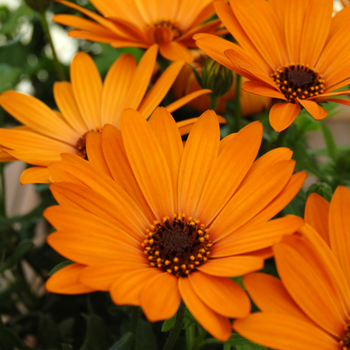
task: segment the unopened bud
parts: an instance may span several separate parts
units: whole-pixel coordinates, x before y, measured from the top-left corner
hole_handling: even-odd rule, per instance
[[[319,195],[328,201],[330,201],[333,193],[331,188],[329,184],[322,182],[318,182],[320,183],[315,183],[311,185],[307,191],[307,198],[310,194],[315,193]]]
[[[52,5],[54,1],[55,0],[25,0],[25,3],[35,11],[41,14],[45,13]]]
[[[202,79],[201,78],[202,88],[203,88],[212,90],[212,94],[219,97],[223,95],[228,92],[232,85],[234,80],[232,71],[210,58],[207,58],[203,64]]]

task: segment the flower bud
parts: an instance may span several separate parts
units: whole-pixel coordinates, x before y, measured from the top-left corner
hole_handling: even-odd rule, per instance
[[[328,201],[330,201],[333,193],[331,188],[328,184],[323,182],[318,182],[320,183],[315,183],[311,185],[307,191],[307,196],[311,195],[309,194],[315,193],[326,199]]]
[[[221,96],[228,92],[232,85],[234,80],[232,71],[227,68],[223,66],[219,63],[208,57],[205,61],[203,65],[201,84],[202,88],[212,90],[212,94],[215,96]]]
[[[52,5],[54,1],[55,0],[25,0],[25,3],[31,8],[35,11],[41,14],[45,13]]]

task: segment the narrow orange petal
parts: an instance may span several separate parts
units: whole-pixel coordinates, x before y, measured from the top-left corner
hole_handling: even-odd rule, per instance
[[[174,211],[178,213],[178,177],[183,148],[181,136],[178,128],[171,114],[164,108],[159,107],[154,112],[149,120],[149,124],[154,133],[157,138],[164,153],[170,172],[174,196]]]
[[[250,272],[257,271],[263,268],[264,261],[261,258],[252,256],[232,256],[228,257],[209,259],[207,263],[204,264],[197,267],[198,270],[202,272],[213,276],[222,277],[234,277],[241,276],[245,274]]]
[[[204,274],[200,272],[190,273],[188,277],[192,287],[197,295],[202,301],[204,303],[214,311],[223,316],[231,318],[240,318],[248,316],[250,309],[250,302],[248,296],[238,284],[232,280],[228,278],[217,277]]]
[[[321,250],[317,250],[306,240],[296,236],[286,236],[283,241],[273,247],[279,274],[287,290],[294,300],[305,313],[317,324],[326,331],[336,336],[342,334],[345,320],[349,313],[345,309],[339,294],[344,286],[338,284],[341,279],[342,274],[338,266],[337,267],[331,259],[331,255],[327,253],[328,247],[324,241],[324,254]]]
[[[182,298],[187,307],[191,313],[201,325],[205,329],[213,336],[217,339],[221,341],[226,341],[230,337],[231,331],[231,326],[228,318],[219,315],[210,308],[198,297],[193,288],[188,278],[179,278],[178,287]]]
[[[174,316],[179,307],[181,300],[180,294],[178,290],[178,278],[171,274],[164,272],[144,282],[144,287],[141,294],[140,300],[141,306],[148,320],[152,322],[168,319]]]
[[[317,120],[324,119],[328,114],[328,113],[325,109],[320,106],[315,102],[310,100],[298,100],[299,103],[310,113],[313,118]]]
[[[183,66],[183,62],[175,62],[166,69],[156,82],[147,93],[147,94],[142,101],[138,109],[138,110],[144,117],[148,119],[151,114],[154,110],[161,102],[170,89]]]
[[[322,237],[329,246],[330,244],[329,234],[328,227],[328,218],[330,203],[322,197],[315,193],[312,193],[308,198],[306,202],[304,219],[306,223],[313,227]]]
[[[350,233],[350,219],[349,215],[350,203],[350,192],[345,186],[339,186],[334,193],[329,209],[329,235],[331,247],[333,252],[342,268],[348,282],[350,282],[350,245],[349,241]]]
[[[165,216],[173,215],[174,209],[173,205],[174,201],[174,196],[170,172],[165,155],[149,124],[138,112],[128,109],[123,112],[122,119],[122,135],[127,156],[136,179],[147,202],[150,206],[155,214],[158,220],[162,221]]]
[[[96,130],[101,127],[101,116],[100,118],[101,108],[102,81],[96,66],[88,54],[80,52],[73,58],[70,70],[72,86],[73,92],[80,112],[89,130]]]
[[[233,329],[247,339],[261,345],[276,349],[285,350],[308,350],[312,349],[323,350],[339,350],[339,343],[335,339],[325,332],[309,323],[289,315],[283,315],[275,313],[253,313],[246,318],[234,321],[233,325]]]
[[[109,70],[104,81],[103,86],[101,108],[101,125],[112,124],[120,129],[120,122],[121,114],[126,105],[126,98],[130,91],[130,86],[135,74],[136,64],[135,58],[132,55],[126,54],[119,57],[113,64]]]
[[[87,286],[83,284],[79,281],[79,275],[85,270],[86,265],[76,264],[76,263],[67,266],[61,269],[52,275],[48,280],[45,285],[46,290],[52,293],[67,294],[71,295],[88,293],[96,291],[96,289]]]
[[[32,183],[50,183],[49,176],[51,175],[46,167],[32,167],[23,171],[20,178],[20,182],[22,185]]]
[[[276,132],[280,132],[284,130],[290,126],[294,121],[300,112],[300,108],[299,104],[297,104],[286,102],[288,103],[277,103],[273,105],[270,111],[269,118],[270,123],[273,128]]]
[[[184,61],[188,63],[192,63],[194,59],[194,57],[191,52],[186,46],[179,42],[173,41],[171,42],[165,43],[160,45],[159,47],[159,51],[162,56],[167,59],[171,61]]]
[[[252,273],[244,276],[243,281],[244,285],[250,296],[261,311],[266,312],[277,313],[292,316],[315,325],[301,310],[288,293],[283,284],[278,278],[264,273]]]
[[[286,100],[285,96],[280,92],[273,89],[265,83],[263,83],[255,81],[246,81],[245,83],[244,81],[242,88],[244,91],[252,93],[257,95]]]
[[[201,116],[193,127],[186,143],[179,172],[179,205],[178,203],[179,212],[191,216],[196,217],[200,198],[214,161],[217,158],[220,139],[220,133],[219,126],[215,112],[208,110]]]
[[[214,161],[205,185],[203,189],[198,208],[198,216],[205,219],[206,222],[211,222],[214,218],[225,205],[234,193],[250,168],[256,157],[261,144],[263,128],[261,123],[257,122],[250,124],[237,133],[234,138],[227,142],[225,147],[215,161]],[[249,144],[246,142],[247,138],[251,140]]]
[[[120,305],[130,305],[141,306],[141,295],[148,281],[153,278],[161,274],[164,274],[164,272],[157,268],[147,267],[149,268],[145,268],[123,273],[121,277],[117,278],[113,284],[110,289],[110,294],[112,299],[115,304]]]

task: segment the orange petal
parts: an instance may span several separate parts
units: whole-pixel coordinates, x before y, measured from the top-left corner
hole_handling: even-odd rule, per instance
[[[245,225],[240,229],[236,230],[233,234],[229,235],[215,243],[212,248],[211,255],[213,258],[233,255],[247,253],[262,249],[269,247],[279,242],[283,236],[293,234],[302,226],[304,222],[301,218],[291,215],[286,215],[288,216],[259,224],[249,224]]]
[[[250,302],[248,296],[238,284],[229,278],[225,278],[212,276],[198,272],[189,274],[188,278],[192,287],[199,298],[211,309],[221,315],[231,318],[240,318],[245,317],[249,314],[250,308]]]
[[[50,183],[49,176],[51,175],[46,167],[32,167],[23,171],[20,178],[20,182],[22,185],[32,183]]]
[[[288,293],[283,284],[278,278],[264,273],[252,273],[244,276],[243,281],[244,285],[250,296],[261,311],[275,313],[283,314],[295,317],[306,322],[308,322],[316,326],[301,310]]]
[[[252,256],[231,256],[221,258],[209,259],[207,263],[197,267],[198,270],[202,272],[213,276],[222,277],[234,277],[241,276],[245,274],[253,271],[257,271],[263,268],[264,261],[261,258]]]
[[[125,107],[130,108],[137,110],[140,105],[149,85],[155,64],[158,50],[158,45],[154,44],[144,54],[141,59],[136,69],[129,93],[126,99]]]
[[[217,158],[220,139],[220,133],[219,126],[215,112],[208,110],[201,116],[193,127],[186,143],[181,163],[179,174],[179,212],[196,218],[197,214],[198,206],[201,195],[214,161]]]
[[[205,329],[209,332],[212,336],[221,341],[226,341],[230,337],[231,331],[231,326],[228,318],[219,315],[210,308],[204,303],[200,299],[195,292],[188,278],[179,278],[179,283],[178,285],[181,296],[184,302],[191,313],[201,325]]]
[[[255,81],[246,81],[245,83],[244,81],[242,88],[244,91],[252,93],[257,95],[286,100],[285,96],[280,92],[273,89],[265,83],[263,83]]]
[[[102,146],[102,137],[101,133],[92,131],[93,132],[89,132],[86,136],[86,147],[87,155],[89,162],[97,168],[98,168],[110,177],[112,177],[103,155]]]
[[[117,126],[120,130],[120,120],[123,109],[128,106],[126,104],[126,98],[130,92],[130,86],[135,75],[136,63],[135,59],[132,55],[126,54],[119,57],[113,64],[109,70],[104,81],[102,94],[101,111],[101,125],[110,124]]]
[[[308,350],[312,349],[323,350],[339,350],[339,344],[335,339],[325,332],[311,324],[289,315],[284,315],[273,313],[255,313],[248,316],[247,318],[234,321],[233,326],[234,330],[247,339],[266,347],[284,350]]]
[[[205,219],[206,222],[210,223],[222,209],[234,193],[250,168],[256,157],[261,143],[263,129],[261,123],[256,122],[250,124],[237,133],[234,138],[227,142],[226,146],[214,161],[201,196],[198,208],[198,216]],[[251,140],[248,145],[247,139]]]
[[[144,117],[148,119],[151,114],[154,110],[161,102],[170,89],[183,66],[183,62],[175,62],[167,68],[148,92],[141,103],[138,110]]]
[[[125,148],[128,159],[136,179],[147,202],[150,206],[155,214],[158,220],[162,221],[165,216],[173,215],[174,209],[173,205],[174,201],[174,196],[170,172],[166,158],[162,149],[149,124],[138,112],[128,109],[123,112],[122,119],[122,134]]]
[[[137,262],[129,261],[125,262],[121,260],[122,261],[116,261],[104,263],[96,264],[92,266],[87,266],[82,272],[79,276],[79,281],[85,285],[100,291],[109,291],[112,285],[118,277],[130,272],[147,268],[149,265],[148,261],[142,262]]]
[[[251,220],[257,214],[271,203],[287,184],[292,174],[295,165],[294,161],[282,161],[271,166],[264,173],[260,173],[260,177],[258,181],[249,180],[237,191],[217,217],[211,226],[210,237],[212,241],[224,238]]]
[[[194,59],[194,57],[191,52],[186,46],[181,43],[174,41],[166,43],[160,45],[159,47],[159,51],[162,56],[167,59],[171,61],[184,61],[188,63],[191,63]]]
[[[88,54],[80,52],[73,58],[70,70],[72,86],[73,91],[78,107],[86,125],[88,126],[89,130],[96,130],[101,127],[101,108],[102,80],[95,64]]]
[[[114,181],[120,185],[138,205],[147,218],[148,222],[152,222],[154,219],[154,215],[145,199],[134,175],[125,152],[124,146],[121,133],[118,129],[110,125],[105,125],[102,131],[102,146],[105,159]]]
[[[349,313],[344,307],[343,301],[340,298],[343,287],[338,281],[342,281],[342,273],[337,265],[335,261],[327,251],[329,249],[325,242],[321,250],[320,244],[318,250],[306,240],[296,236],[286,236],[282,242],[273,247],[279,274],[287,290],[294,300],[299,306],[312,320],[326,331],[336,336],[343,333],[344,321]]]
[[[144,287],[141,294],[140,300],[141,306],[148,320],[152,322],[168,319],[174,316],[179,307],[181,300],[180,294],[177,286],[178,278],[171,274],[165,272],[157,275],[146,282],[144,282]]]
[[[298,100],[299,103],[310,113],[313,118],[317,120],[324,119],[328,114],[326,110],[313,101],[307,100]]]
[[[88,293],[96,291],[96,289],[87,286],[79,282],[79,276],[87,265],[76,264],[76,263],[67,266],[61,269],[52,275],[48,280],[45,285],[46,290],[53,293],[66,294],[72,294],[70,295]]]
[[[76,140],[81,136],[69,126],[69,125],[62,120],[47,106],[42,102],[34,97],[13,91],[4,91],[0,97],[0,105],[10,114],[23,124],[29,126],[31,129],[49,137],[55,138],[55,139],[70,143],[71,140]],[[1,142],[3,146],[5,144]]]
[[[178,128],[171,114],[164,108],[159,107],[154,112],[149,121],[149,125],[154,132],[164,153],[170,172],[174,196],[174,210],[176,214],[178,211],[178,177],[183,148],[181,136]]]
[[[305,222],[307,223],[315,229],[322,237],[329,246],[330,242],[328,228],[328,218],[330,203],[322,197],[315,193],[311,193],[308,197],[305,208],[305,216],[304,214]]]
[[[68,124],[82,137],[89,129],[81,115],[75,100],[73,93],[71,84],[67,82],[55,82],[53,91],[56,103],[58,107],[65,119]]]
[[[116,228],[114,232],[111,228],[107,233],[102,230],[96,230],[95,232],[77,229],[76,230],[73,225],[68,231],[61,231],[50,234],[47,238],[48,244],[56,250],[60,254],[68,259],[84,264],[89,265],[97,264],[103,262],[108,262],[117,260],[122,258],[128,261],[137,261],[142,262],[146,260],[143,253],[139,248],[132,247],[129,243],[121,242],[129,236]],[[116,237],[111,237],[113,232]],[[123,236],[118,238],[117,235]]]
[[[339,186],[334,193],[329,209],[329,237],[332,250],[343,270],[347,281],[350,281],[350,246],[349,242],[350,232],[350,219],[349,215],[350,203],[350,192],[345,186]]]
[[[161,274],[164,274],[164,272],[157,268],[148,267],[124,273],[121,277],[117,278],[113,284],[110,290],[110,294],[112,299],[115,304],[120,305],[130,305],[141,306],[141,295],[148,281],[153,278]]]
[[[276,132],[280,132],[284,130],[292,124],[300,112],[300,108],[299,104],[297,104],[286,102],[288,103],[277,103],[273,105],[270,111],[269,118],[270,123],[273,128]]]

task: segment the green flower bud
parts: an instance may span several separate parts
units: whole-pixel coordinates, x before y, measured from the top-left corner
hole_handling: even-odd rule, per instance
[[[202,73],[201,84],[202,88],[208,89],[212,90],[212,94],[218,97],[223,95],[228,92],[232,85],[234,80],[232,71],[210,58],[207,58],[203,65],[203,69]]]
[[[45,13],[52,5],[54,1],[55,0],[25,0],[25,3],[31,8],[35,11],[41,14]]]
[[[332,189],[331,188],[328,184],[323,182],[318,182],[320,183],[315,183],[311,185],[307,191],[307,196],[308,196],[313,193],[315,193],[319,195],[328,201],[330,201],[332,197],[333,193]]]

